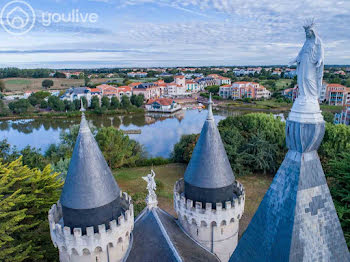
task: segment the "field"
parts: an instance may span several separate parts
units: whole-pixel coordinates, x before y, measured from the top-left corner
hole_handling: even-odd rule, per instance
[[[250,175],[246,176],[238,177],[237,180],[244,185],[246,192],[245,212],[240,222],[240,235],[245,230],[258,207],[263,197],[271,183],[273,177],[261,175]],[[153,167],[156,174],[157,194],[160,207],[176,217],[173,207],[173,187],[176,181],[182,177],[186,169],[186,165],[180,164],[170,164],[166,165]],[[122,190],[128,192],[133,198],[136,203],[144,203],[144,198],[147,196],[146,183],[141,177],[150,173],[151,167],[138,167],[134,168],[122,169],[116,171],[115,174],[117,181]]]
[[[80,86],[84,85],[84,79],[75,79],[53,78],[7,78],[2,80],[5,82],[5,87],[7,92],[20,92],[38,90],[42,89],[42,80],[49,79],[54,81],[54,86],[50,88],[56,90],[62,89],[66,89],[75,86]],[[121,78],[100,78],[98,79],[91,79],[91,82],[95,84],[110,81],[116,81],[121,82],[124,80]],[[141,80],[132,80],[130,81],[137,82],[154,81],[154,78],[145,78]]]

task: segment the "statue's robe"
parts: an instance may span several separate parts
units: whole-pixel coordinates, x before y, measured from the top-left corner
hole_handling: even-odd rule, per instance
[[[314,38],[310,38],[312,39],[307,39],[296,60],[298,64],[297,69],[298,81],[299,95],[302,96],[314,98],[319,96],[319,91],[322,85],[323,69],[323,50],[322,43]],[[320,67],[316,67],[316,64],[321,61]]]

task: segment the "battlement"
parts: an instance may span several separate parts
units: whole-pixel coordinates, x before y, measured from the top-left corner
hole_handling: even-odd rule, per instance
[[[55,246],[59,248],[61,251],[65,251],[70,255],[75,254],[82,255],[87,252],[93,253],[97,247],[99,249],[104,252],[108,244],[116,247],[125,241],[129,241],[131,232],[132,232],[134,224],[134,211],[131,197],[127,193],[123,192],[121,195],[121,200],[127,208],[124,214],[120,215],[117,220],[113,220],[109,222],[109,227],[108,231],[105,224],[98,225],[98,233],[95,233],[93,226],[86,228],[86,234],[82,235],[82,228],[73,228],[73,235],[71,228],[63,226],[62,211],[62,207],[59,201],[51,207],[48,217],[49,221],[51,238]]]
[[[174,206],[175,210],[178,215],[180,220],[186,221],[190,224],[194,223],[198,226],[208,226],[209,224],[216,223],[216,225],[226,224],[237,221],[240,219],[244,211],[245,197],[245,191],[243,185],[236,181],[235,182],[235,187],[234,192],[238,197],[230,201],[226,201],[223,207],[223,203],[216,203],[216,207],[215,210],[212,206],[212,203],[205,203],[205,205],[200,202],[195,202],[190,199],[186,199],[184,192],[184,180],[180,178],[176,183],[174,187]]]

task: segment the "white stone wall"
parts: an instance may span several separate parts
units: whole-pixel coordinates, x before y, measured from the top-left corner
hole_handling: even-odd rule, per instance
[[[176,182],[174,190],[174,206],[180,222],[184,230],[194,239],[209,251],[214,253],[219,257],[221,261],[228,261],[236,247],[238,242],[239,219],[241,218],[244,211],[245,193],[243,186],[236,181],[236,187],[241,193],[238,198],[232,201],[226,201],[224,208],[221,203],[216,203],[216,209],[213,209],[211,203],[206,203],[204,208],[201,202],[196,202],[194,208],[193,201],[185,198],[183,191],[183,181],[182,179]]]
[[[53,243],[59,250],[61,262],[82,262],[111,261],[115,262],[122,261],[128,249],[130,241],[130,236],[134,226],[134,214],[133,205],[131,202],[131,197],[124,193],[121,194],[122,201],[127,201],[129,208],[125,213],[125,214],[118,217],[118,221],[114,220],[109,223],[110,228],[107,230],[104,224],[98,226],[98,233],[94,233],[94,228],[90,227],[86,228],[86,234],[82,236],[82,230],[79,228],[73,228],[73,235],[71,232],[71,228],[67,227],[62,228],[62,208],[60,203],[53,205],[49,212],[49,216],[50,232]]]

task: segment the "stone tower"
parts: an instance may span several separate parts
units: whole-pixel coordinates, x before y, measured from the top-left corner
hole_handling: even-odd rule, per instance
[[[208,115],[186,171],[184,179],[178,180],[174,188],[174,206],[180,222],[184,230],[194,239],[207,250],[215,254],[222,261],[228,261],[236,246],[238,240],[239,220],[243,214],[245,198],[245,194],[243,186],[236,181],[222,142],[219,132],[215,123],[212,111],[212,101],[210,96],[208,111]]]
[[[121,192],[88,126],[88,124],[83,113],[78,136],[68,171],[61,197],[57,204],[52,206],[49,212],[49,221],[51,237],[54,244],[59,250],[60,262],[71,262],[122,261],[128,250],[132,231],[134,224],[133,206],[131,202],[131,198],[125,193]]]

